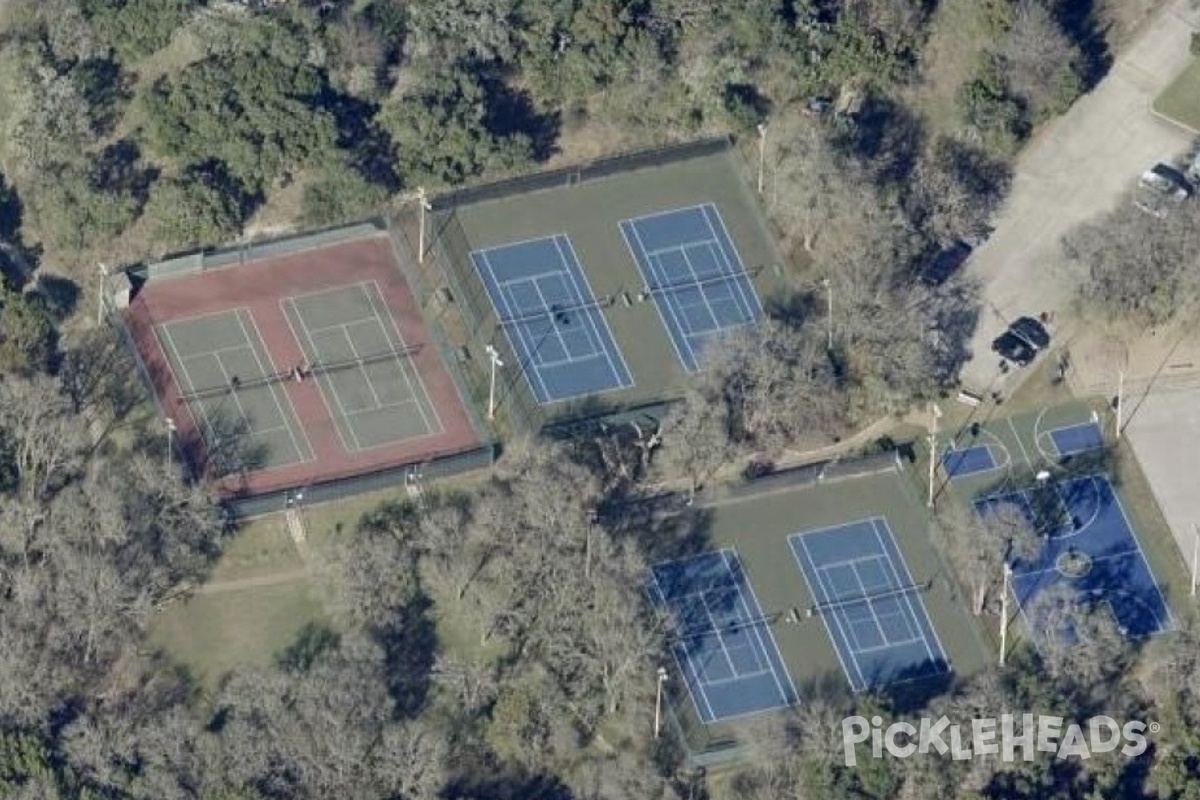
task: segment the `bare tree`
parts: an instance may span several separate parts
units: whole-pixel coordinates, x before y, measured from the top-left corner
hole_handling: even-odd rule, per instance
[[[1011,91],[1028,106],[1034,124],[1065,110],[1081,90],[1081,80],[1074,70],[1082,61],[1082,55],[1077,45],[1067,36],[1049,8],[1049,4],[1040,0],[1021,0],[1013,6],[1011,24],[999,43],[996,51],[1003,65],[1003,76]]]
[[[1043,661],[1050,675],[1094,697],[1102,696],[1107,686],[1123,672],[1130,655],[1127,641],[1118,626],[1109,606],[1083,594],[1071,583],[1057,582],[1040,590],[1026,603],[1025,616],[1033,627]]]
[[[941,546],[955,568],[961,581],[970,589],[972,614],[983,614],[1002,583],[1004,565],[1034,555],[1043,545],[1042,539],[1019,508],[1010,504],[1001,504],[988,509],[982,516],[955,503],[947,502],[942,505],[935,529]]]
[[[1192,311],[1200,300],[1200,207],[1195,203],[1164,207],[1169,212],[1160,217],[1145,213],[1129,201],[1099,220],[1081,225],[1064,238],[1064,248],[1070,271],[1078,286],[1078,296],[1084,308],[1140,325],[1159,325]]]
[[[910,218],[936,246],[944,246],[959,238],[978,237],[986,231],[989,218],[1007,192],[1011,178],[1008,166],[971,145],[948,136],[937,140],[923,155],[914,171],[910,191],[906,200],[906,210]]]

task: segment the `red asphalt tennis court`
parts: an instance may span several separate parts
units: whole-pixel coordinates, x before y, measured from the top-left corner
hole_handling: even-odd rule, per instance
[[[430,340],[416,302],[398,266],[389,238],[385,233],[167,278],[148,280],[128,308],[125,318],[163,409],[178,430],[178,440],[190,463],[222,477],[224,491],[253,495],[295,488],[435,459],[479,447],[480,438],[436,346]]]

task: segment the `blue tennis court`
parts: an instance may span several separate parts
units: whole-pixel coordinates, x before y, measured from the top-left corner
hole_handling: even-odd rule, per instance
[[[1046,487],[1047,496],[1040,499],[1028,490],[980,499],[974,505],[981,516],[998,513],[1005,506],[1014,507],[1046,540],[1036,557],[1014,561],[1012,587],[1021,608],[1027,610],[1039,593],[1058,583],[1072,587],[1087,603],[1107,602],[1123,634],[1128,638],[1141,638],[1173,627],[1169,608],[1120,502],[1106,476],[1095,475],[1061,481]],[[1081,555],[1090,567],[1083,575],[1067,575],[1060,570],[1061,558]]]
[[[951,479],[961,478],[997,469],[998,465],[993,458],[989,447],[985,445],[981,445],[958,450],[949,448],[942,457],[942,465]]]
[[[950,666],[925,608],[920,587],[915,584],[886,520],[878,517],[818,530],[793,534],[787,540],[817,604],[811,613],[820,613],[853,691],[858,692],[906,680],[932,677],[946,673]]]
[[[1050,436],[1060,456],[1074,455],[1104,448],[1104,440],[1102,432],[1097,424],[1090,422],[1061,428],[1050,431]]]
[[[756,322],[763,314],[761,303],[715,205],[709,204],[658,213],[620,222],[621,231],[684,367],[689,371],[699,371],[702,349],[718,333]]]
[[[567,236],[561,234],[472,252],[471,257],[508,338],[521,361],[520,368],[540,405],[634,385],[631,376]]]
[[[653,601],[670,612],[679,633],[671,647],[701,721],[708,723],[789,706],[796,702],[797,695],[767,621],[733,550],[721,550],[661,564],[651,568],[650,591]]]

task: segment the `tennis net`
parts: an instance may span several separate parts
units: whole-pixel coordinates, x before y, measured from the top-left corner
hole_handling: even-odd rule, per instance
[[[500,319],[500,325],[511,325],[550,319],[564,323],[569,324],[569,315],[574,312],[610,307],[613,303],[613,297],[603,297],[598,299],[574,304],[552,304],[542,309]]]
[[[732,283],[742,279],[751,279],[758,270],[736,269],[730,272],[721,272],[715,275],[699,276],[672,282],[645,286],[642,290],[642,295],[651,296],[691,288],[703,288],[714,285]]]
[[[181,399],[190,401],[215,398],[258,387],[280,383],[289,380],[295,380],[353,369],[376,363],[400,359],[414,355],[421,350],[420,344],[396,350],[391,350],[376,354],[338,361],[318,362],[290,370],[246,378],[238,378],[225,385],[191,390],[180,394]]]
[[[808,609],[806,616],[810,617],[891,598],[921,593],[929,589],[932,584],[931,580],[924,583],[890,588],[877,592],[854,597],[814,604]]]

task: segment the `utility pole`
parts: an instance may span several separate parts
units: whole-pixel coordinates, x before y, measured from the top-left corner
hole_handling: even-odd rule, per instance
[[[759,196],[763,195],[764,191],[765,163],[766,129],[766,123],[760,123],[756,126],[759,137],[759,161],[758,168],[757,189]]]
[[[831,280],[827,277],[822,280],[822,285],[826,292],[827,302],[827,349],[832,351],[833,347],[833,296]]]
[[[933,509],[934,503],[937,455],[937,439],[938,421],[942,414],[940,407],[935,403],[930,403],[930,410],[931,414],[930,419],[929,448],[930,452],[929,458],[928,493],[927,506]]]
[[[1007,635],[1009,613],[1009,597],[1011,574],[1012,572],[1011,567],[1006,560],[1003,565],[1003,577],[1001,623],[1000,636],[1000,649],[999,666],[1004,667],[1006,659]]]
[[[1118,373],[1118,385],[1115,410],[1116,414],[1116,421],[1115,438],[1119,440],[1121,436],[1123,424],[1122,415],[1123,405],[1124,371],[1122,368]]]
[[[491,368],[488,409],[488,419],[493,421],[495,409],[495,393],[497,369],[505,365],[500,358],[498,351],[490,344],[485,346],[485,350],[489,358]]]
[[[668,680],[668,675],[666,669],[660,666],[657,671],[656,701],[654,723],[654,739],[659,738],[661,730],[661,714],[663,687],[664,683]]]

